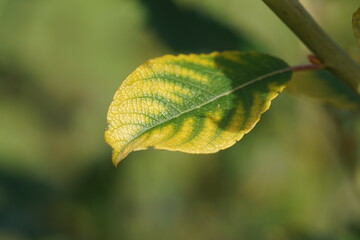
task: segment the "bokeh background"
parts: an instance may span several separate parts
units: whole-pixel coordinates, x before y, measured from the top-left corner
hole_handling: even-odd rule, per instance
[[[346,154],[342,142],[344,132],[331,112],[337,111],[307,97],[286,92],[278,97],[253,131],[231,148],[212,155],[192,155],[176,152],[150,150],[133,153],[116,168],[111,165],[111,149],[104,142],[103,132],[106,126],[106,112],[116,90],[124,78],[140,64],[148,59],[170,53],[195,53],[232,49],[261,51],[282,58],[292,65],[306,63],[307,50],[261,1],[242,0],[0,0],[0,240],[23,240],[122,239],[126,240],[191,239],[203,240],[262,239],[284,240],[289,239],[360,239],[359,200],[341,162]],[[351,15],[359,6],[358,0],[302,1],[314,16],[336,41],[348,51],[355,54],[358,50],[351,29]],[[357,118],[351,129],[352,138],[360,137],[360,124]],[[336,115],[346,120],[351,113],[346,111]],[[352,148],[359,153],[360,143],[352,142]]]

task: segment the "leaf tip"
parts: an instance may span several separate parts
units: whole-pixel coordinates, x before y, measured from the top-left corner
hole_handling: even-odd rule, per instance
[[[133,150],[125,151],[124,150],[122,151],[115,148],[113,148],[112,153],[112,164],[116,167],[118,166],[120,162],[126,158]]]
[[[112,155],[112,162],[115,167],[119,166],[118,165],[124,158],[119,157],[119,155],[120,155],[118,151],[113,150]]]
[[[119,166],[117,165],[130,153],[125,154],[118,150],[118,149],[115,137],[114,138],[113,133],[114,135],[112,127],[110,125],[105,129],[105,133],[104,135],[105,141],[112,149],[112,162],[115,167]]]

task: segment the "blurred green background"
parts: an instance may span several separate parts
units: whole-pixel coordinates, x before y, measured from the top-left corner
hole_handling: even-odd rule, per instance
[[[228,49],[251,50],[265,52],[282,58],[292,65],[306,63],[307,50],[261,1],[242,0],[0,0],[0,240],[15,240],[122,239],[126,240],[191,239],[203,240],[214,239],[272,239],[276,240],[295,239],[360,239],[359,203],[340,163],[344,153],[339,143],[339,127],[327,108],[315,101],[285,93],[279,96],[252,132],[231,148],[212,155],[191,155],[182,153],[150,150],[133,153],[116,168],[111,165],[111,149],[104,142],[103,132],[106,126],[106,112],[114,94],[123,79],[140,64],[148,59],[170,53],[208,52]],[[348,51],[358,51],[351,29],[351,15],[359,6],[358,0],[302,1],[326,30]],[[360,138],[360,124],[358,120],[352,134]]]

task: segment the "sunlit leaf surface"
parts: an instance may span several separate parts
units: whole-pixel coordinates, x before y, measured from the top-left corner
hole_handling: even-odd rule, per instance
[[[213,153],[231,146],[253,128],[258,121],[261,114],[269,108],[271,100],[280,93],[291,76],[291,72],[288,66],[281,60],[267,55],[256,53],[244,53],[233,51],[219,53],[215,52],[210,54],[173,56],[169,55],[147,61],[130,74],[117,91],[109,109],[107,119],[109,125],[105,133],[106,142],[113,148],[113,164],[117,164],[131,152],[145,149],[149,147],[193,153]]]
[[[355,37],[356,38],[359,45],[360,45],[360,8],[358,8],[353,14],[353,21],[352,19],[353,26],[353,30]]]

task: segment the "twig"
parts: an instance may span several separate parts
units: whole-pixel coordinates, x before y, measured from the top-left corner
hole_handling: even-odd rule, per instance
[[[349,87],[359,94],[360,92],[360,65],[355,62],[350,56],[331,39],[315,21],[301,4],[298,0],[263,0],[263,1],[299,38],[316,56],[319,59],[326,65],[329,70],[341,80],[345,82]]]

